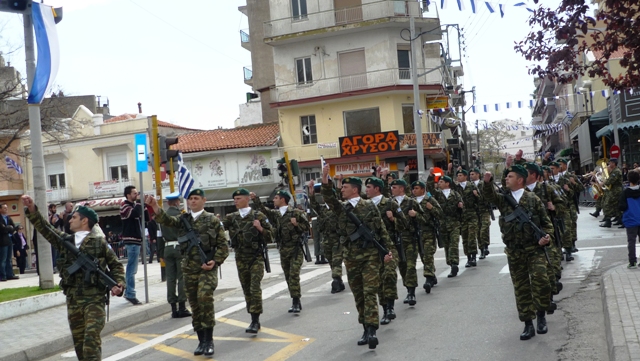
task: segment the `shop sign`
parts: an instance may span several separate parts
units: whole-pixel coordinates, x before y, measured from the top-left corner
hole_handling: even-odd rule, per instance
[[[427,109],[444,109],[449,107],[449,98],[446,96],[441,96],[439,97],[427,97],[426,100],[427,105]]]
[[[334,170],[333,175],[342,174],[350,174],[348,175],[360,174],[371,175],[373,171],[373,168],[378,166],[378,165],[384,169],[386,168],[390,168],[388,163],[382,161],[378,164],[374,161],[370,162],[355,163],[341,164],[337,164],[333,166]]]
[[[317,146],[318,149],[330,149],[337,148],[337,146],[338,146],[336,142],[332,142],[330,143],[318,143]]]
[[[339,138],[340,148],[340,156],[359,155],[372,154],[399,150],[399,138],[398,131],[391,131],[389,132],[385,132],[351,136]]]
[[[423,133],[422,135],[423,149],[432,149],[443,148],[442,143],[442,133],[438,132],[433,133]],[[417,138],[415,133],[407,133],[399,136],[400,146],[400,150],[416,149],[416,142]]]
[[[116,180],[109,180],[111,181],[93,182],[93,194],[96,195],[112,194],[120,192],[123,188],[120,181]]]

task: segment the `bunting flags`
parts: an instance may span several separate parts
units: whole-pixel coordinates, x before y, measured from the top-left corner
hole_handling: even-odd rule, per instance
[[[498,12],[500,13],[501,18],[504,18],[508,5],[503,3],[497,3],[493,1],[471,0],[455,0],[459,12],[460,11],[464,11],[466,8],[466,3],[470,4],[471,10],[473,14],[477,14],[478,10],[478,5],[484,4],[489,12],[492,14]],[[511,6],[513,7],[524,8],[530,12],[534,12],[534,10],[527,6],[527,2],[520,2]],[[434,3],[439,5],[441,10],[445,10],[448,6],[448,0],[441,0]],[[429,6],[432,1],[426,0],[426,5]]]

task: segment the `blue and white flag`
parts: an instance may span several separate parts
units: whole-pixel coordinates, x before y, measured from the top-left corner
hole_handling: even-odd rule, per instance
[[[178,163],[179,167],[178,174],[178,183],[179,191],[183,198],[187,199],[190,192],[194,184],[194,181],[189,171],[184,164],[181,151],[178,154]]]
[[[59,45],[53,11],[52,7],[35,2],[33,2],[32,15],[37,45],[37,64],[35,74],[28,98],[28,104],[40,104],[46,93],[53,83],[57,74],[59,66]]]
[[[6,164],[8,169],[13,169],[19,174],[23,174],[23,170],[17,163],[8,156],[5,156],[5,158]]]

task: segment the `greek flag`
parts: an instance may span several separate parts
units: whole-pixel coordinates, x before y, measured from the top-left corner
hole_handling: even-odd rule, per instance
[[[178,163],[179,167],[178,174],[178,183],[179,191],[183,198],[187,199],[190,192],[194,184],[194,181],[188,169],[184,164],[181,151],[178,154]]]
[[[8,156],[5,156],[5,158],[6,164],[8,169],[13,169],[19,174],[23,174],[23,169],[13,160]]]
[[[28,97],[28,104],[40,104],[45,96],[46,91],[50,88],[56,77],[59,65],[59,46],[53,11],[52,7],[35,2],[33,2],[32,15],[37,45],[37,64],[34,79]]]

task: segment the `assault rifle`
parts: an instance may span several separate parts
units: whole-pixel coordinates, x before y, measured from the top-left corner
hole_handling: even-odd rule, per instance
[[[444,242],[441,236],[440,231],[440,222],[438,218],[433,215],[432,216],[432,220],[434,227],[434,235],[436,243],[437,248],[444,248]]]
[[[561,237],[560,233],[561,227],[564,233],[564,223],[562,219],[556,217],[556,212],[548,209],[545,203],[545,208],[548,212],[554,227],[554,233],[555,243],[556,247],[561,248]],[[547,201],[551,201],[548,195],[548,188],[547,190],[548,185],[543,182],[542,181],[541,185],[543,189],[544,196]]]
[[[186,251],[186,255],[188,255],[193,247],[197,247],[201,260],[201,264],[208,264],[209,260],[206,254],[202,248],[202,244],[199,235],[195,231],[192,226],[186,218],[191,216],[185,213],[180,216],[182,222],[187,231],[186,234],[178,238],[178,243],[180,244],[188,242],[188,247]]]
[[[546,236],[546,232],[542,231],[532,220],[532,216],[530,212],[519,206],[519,205],[510,193],[503,193],[504,199],[514,211],[508,215],[504,217],[505,222],[517,221],[521,230],[523,228],[524,224],[528,224],[532,229],[534,234],[535,244],[537,244],[540,239]],[[551,264],[551,262],[545,246],[542,247],[548,263]]]
[[[422,230],[419,224],[419,223],[415,217],[413,217],[412,222],[415,229],[414,238],[414,242],[418,244],[417,245],[418,250],[421,260],[424,259],[424,245],[422,241]]]
[[[354,241],[360,238],[364,239],[362,247],[367,248],[371,244],[377,248],[379,252],[382,256],[387,255],[389,252],[383,245],[378,242],[374,233],[369,227],[362,223],[360,219],[353,213],[353,209],[344,205],[344,210],[347,217],[356,227],[356,231],[350,235],[350,239]]]
[[[309,234],[308,232],[304,232],[301,236],[300,241],[300,249],[302,250],[304,259],[307,261],[305,262],[311,262],[312,260],[308,243],[309,238]]]
[[[394,234],[393,241],[396,248],[398,252],[400,262],[406,262],[406,256],[403,245],[402,244],[402,239],[401,232],[396,231]]]

